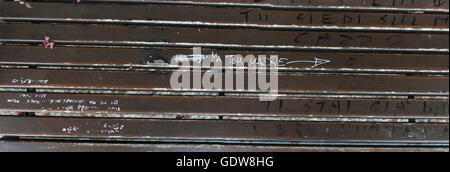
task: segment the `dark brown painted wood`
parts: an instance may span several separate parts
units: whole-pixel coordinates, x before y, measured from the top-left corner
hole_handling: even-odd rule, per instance
[[[235,145],[203,144],[155,144],[123,143],[101,142],[87,142],[73,141],[69,142],[59,141],[44,141],[22,140],[0,140],[0,152],[62,152],[60,151],[68,152],[447,152],[449,151],[448,147],[432,148],[413,148],[379,147],[306,147],[292,146],[288,147],[276,146],[257,146]]]
[[[0,135],[11,136],[0,140],[0,151],[316,151],[448,151],[448,97],[448,32],[448,0],[370,0],[366,1],[352,0],[293,0],[201,0],[183,1],[161,0],[83,0],[81,4],[74,5],[71,0],[30,1],[31,8],[9,0],[0,0],[0,39],[2,43],[24,43],[28,45],[0,45],[0,65],[29,66],[28,70],[3,66],[0,70],[0,89],[17,88],[27,89],[27,92],[0,92],[0,110],[11,112],[35,112],[38,116],[31,117],[15,116],[0,116]],[[232,55],[278,55],[287,61],[325,59],[331,62],[314,68],[308,63],[295,63],[284,66],[280,69],[296,72],[279,74],[279,91],[283,96],[272,102],[261,102],[256,96],[258,91],[201,89],[197,91],[172,89],[169,81],[174,68],[166,66],[172,57],[179,54],[190,55],[192,46],[203,46],[205,54]],[[179,114],[205,117],[221,115],[220,121],[195,118],[147,119],[162,114],[175,116]],[[49,36],[57,45],[52,51],[36,45],[43,42],[44,36]],[[146,119],[130,118],[126,119],[110,118],[114,114],[145,115]],[[96,67],[93,69],[43,69],[48,67]],[[113,45],[122,47],[82,48],[86,45]],[[55,117],[59,113],[75,113],[73,117]],[[99,118],[82,118],[89,114],[97,114]],[[61,89],[75,93],[55,93]],[[215,92],[208,97],[204,92]],[[302,122],[290,118],[303,118]],[[229,93],[253,93],[239,95]]]
[[[24,112],[60,112],[67,113],[71,112],[84,113],[136,113],[159,114],[176,114],[214,115],[216,114],[234,116],[252,116],[261,117],[274,115],[280,117],[312,117],[316,118],[337,117],[358,117],[365,118],[369,117],[384,118],[448,118],[448,100],[430,100],[360,99],[337,99],[325,98],[291,99],[281,98],[270,103],[261,101],[257,98],[210,97],[166,96],[122,95],[61,94],[43,93],[0,93],[0,100],[1,110]],[[141,116],[148,116],[144,114]]]
[[[167,49],[163,48],[143,49],[100,48],[60,47],[51,50],[38,46],[0,46],[0,64],[9,65],[31,65],[54,66],[79,66],[128,67],[133,66],[137,68],[142,67],[167,67],[173,57],[180,54],[185,55],[193,54],[192,49],[185,49],[173,48]],[[375,72],[384,72],[388,73],[401,72],[419,72],[428,73],[422,70],[448,71],[449,67],[449,59],[448,55],[408,54],[392,54],[358,53],[302,52],[266,51],[243,51],[203,49],[202,53],[207,55],[215,53],[219,55],[224,63],[226,55],[241,55],[245,57],[247,55],[266,55],[268,59],[270,55],[277,55],[288,60],[281,64],[280,69],[293,70],[299,70],[312,67],[315,64],[309,63],[301,63],[287,64],[288,61],[303,60],[313,60],[317,58],[330,60],[331,62],[317,67],[318,69],[333,70],[349,70],[352,72],[364,72],[359,69]]]
[[[0,16],[5,17],[36,18],[44,18],[103,19],[128,20],[149,20],[172,21],[193,21],[217,23],[233,23],[271,25],[275,24],[280,25],[317,26],[345,26],[368,27],[399,27],[418,28],[425,27],[448,28],[448,14],[409,14],[387,13],[336,12],[330,11],[293,11],[271,10],[252,8],[241,8],[235,7],[221,8],[198,6],[151,5],[141,4],[89,4],[91,3],[77,5],[60,3],[32,3],[32,8],[26,8],[18,3],[14,2],[0,2]]]
[[[145,90],[172,90],[170,84],[170,79],[173,72],[134,72],[112,71],[90,71],[68,70],[47,70],[25,69],[0,69],[0,87],[33,88],[57,88],[80,89],[102,89]],[[279,93],[325,92],[329,93],[340,92],[380,92],[388,94],[395,93],[439,93],[448,94],[448,77],[399,76],[357,75],[279,75]],[[245,89],[248,89],[248,81],[245,76]],[[189,89],[184,90],[189,92]],[[207,91],[207,89],[201,89]]]
[[[127,119],[77,118],[20,117],[0,116],[0,132],[6,136],[34,136],[57,137],[102,139],[109,139],[119,141],[139,140],[144,141],[172,141],[177,140],[181,142],[198,141],[198,142],[221,143],[260,144],[300,145],[308,143],[330,145],[342,143],[349,145],[355,144],[368,145],[375,143],[382,145],[393,144],[415,146],[431,146],[448,145],[448,124],[425,124],[417,123],[413,124],[391,123],[346,123],[324,122],[293,122],[271,121],[207,121],[171,120],[149,120],[141,119],[137,120]]]
[[[301,6],[311,7],[320,6],[331,6],[331,8],[335,8],[340,6],[361,7],[378,8],[382,10],[385,8],[414,8],[425,9],[429,8],[434,9],[449,9],[448,0],[442,0],[438,1],[430,0],[423,0],[417,1],[407,0],[403,1],[397,0],[367,0],[369,1],[351,0],[344,1],[336,0],[268,0],[259,1],[249,0],[195,0],[185,1],[163,0],[86,0],[82,2],[89,3],[110,2],[133,3],[140,3],[161,4],[165,3],[170,4],[208,5],[209,4],[213,6],[232,6],[239,5],[250,6],[248,4],[257,6],[262,7],[286,6],[290,7]],[[39,1],[62,2],[71,2],[71,0],[41,0]]]
[[[212,29],[160,27],[151,27],[137,26],[133,27],[105,25],[72,25],[26,24],[0,24],[0,37],[3,39],[24,39],[43,40],[45,35],[54,40],[62,40],[103,41],[127,41],[150,42],[187,43],[217,44],[238,45],[254,45],[295,46],[343,47],[395,48],[427,49],[448,49],[449,45],[449,39],[448,34],[424,34],[402,33],[363,33],[353,32],[349,33],[343,32],[322,32],[278,31],[227,29]]]

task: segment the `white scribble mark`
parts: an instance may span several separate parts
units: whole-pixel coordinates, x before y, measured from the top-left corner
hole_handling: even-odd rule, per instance
[[[315,60],[314,61],[308,60],[303,60],[293,61],[287,62],[287,64],[300,63],[314,63],[314,65],[310,68],[314,68],[324,64],[330,63],[331,62],[330,60],[322,59],[315,57]]]
[[[198,54],[194,54],[192,55],[176,55],[175,58],[176,62],[193,62],[200,63],[208,57],[207,55]],[[217,61],[221,61],[219,55],[213,52],[211,53],[211,57]]]
[[[62,131],[62,132],[70,134],[77,132],[80,128],[74,126],[72,127],[63,128]]]
[[[193,61],[199,63],[200,63],[207,57],[204,55],[177,55],[175,60],[178,62],[182,62]]]
[[[50,81],[48,80],[36,80],[28,78],[21,78],[19,79],[13,78],[11,81],[12,84],[19,84],[24,85],[29,84],[27,85],[32,84],[46,84]]]
[[[19,4],[24,5],[28,8],[32,8],[32,6],[27,2],[25,1],[27,0],[14,0],[15,2],[19,2]]]
[[[14,99],[9,99],[8,98],[7,103],[13,103],[17,104],[20,103],[20,100]]]

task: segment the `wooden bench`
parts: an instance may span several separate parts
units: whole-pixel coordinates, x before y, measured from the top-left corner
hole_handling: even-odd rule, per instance
[[[37,0],[21,3],[10,0],[0,0],[0,135],[4,136],[0,141],[0,151],[444,151],[449,152],[449,15],[449,0],[398,1],[394,0],[374,1],[304,0],[194,0],[186,1],[164,0],[82,0],[80,4],[70,0]],[[278,69],[278,98],[274,101],[260,101],[259,96],[267,92],[254,90],[173,89],[169,80],[179,67],[170,65],[173,56],[193,54],[193,47],[202,47],[202,54],[215,54],[224,62],[226,55],[277,55],[283,59]],[[53,49],[43,47],[45,35],[55,44]]]

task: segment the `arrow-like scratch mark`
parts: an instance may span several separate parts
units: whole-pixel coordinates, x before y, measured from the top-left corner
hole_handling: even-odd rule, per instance
[[[315,59],[314,61],[308,60],[303,60],[293,61],[287,62],[287,64],[302,63],[314,63],[314,65],[310,68],[314,68],[324,64],[330,63],[331,62],[330,60],[322,59],[316,57],[313,59]]]

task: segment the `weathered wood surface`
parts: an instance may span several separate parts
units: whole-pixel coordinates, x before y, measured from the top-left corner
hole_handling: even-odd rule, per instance
[[[103,2],[106,3],[115,2],[137,4],[135,3],[152,4],[162,4],[185,5],[208,6],[237,6],[244,7],[248,6],[253,7],[279,8],[290,9],[301,9],[326,10],[332,9],[337,10],[346,10],[346,8],[339,8],[337,7],[345,6],[355,10],[374,9],[382,12],[385,11],[393,10],[410,9],[432,9],[432,11],[442,11],[439,9],[445,9],[441,12],[448,12],[448,0],[430,0],[412,1],[404,0],[406,1],[394,0],[371,0],[367,1],[353,0],[346,1],[334,0],[267,0],[260,1],[248,0],[195,0],[187,1],[165,0],[85,0],[84,3],[99,3]],[[71,0],[38,0],[45,2],[60,2],[71,3]],[[368,7],[366,8],[357,8],[359,7]],[[318,7],[320,8],[313,8]]]
[[[0,135],[9,136],[0,141],[0,151],[305,151],[448,151],[449,37],[448,0],[348,0],[344,1],[336,0],[193,0],[189,1],[155,0],[84,0],[78,5],[69,0],[38,0],[29,3],[30,8],[10,0],[0,0],[0,115]],[[252,90],[171,89],[170,77],[179,66],[168,65],[174,55],[193,55],[192,47],[203,47],[203,54],[217,54],[223,62],[226,55],[279,55],[283,64],[279,69],[279,99],[272,102],[260,102],[257,96],[264,92]],[[57,46],[53,50],[42,48],[43,37],[48,35]],[[310,61],[316,58],[330,61],[317,67],[310,63],[288,63],[295,61]],[[24,118],[24,112],[38,116]]]
[[[260,30],[250,30],[220,29],[212,28],[206,29],[192,28],[141,26],[130,27],[115,25],[61,25],[39,24],[0,24],[0,38],[5,39],[42,40],[44,36],[49,36],[58,44],[57,40],[74,41],[94,41],[107,42],[111,41],[122,42],[138,42],[181,43],[206,44],[232,46],[242,45],[243,46],[269,46],[284,47],[309,47],[313,46],[322,47],[369,47],[375,51],[379,48],[397,49],[402,52],[402,49],[431,49],[435,50],[445,49],[448,53],[449,41],[448,34],[425,34],[403,33],[385,33],[343,32],[276,31]]]
[[[413,28],[425,30],[424,28],[437,28],[448,29],[448,14],[394,13],[378,13],[370,12],[366,13],[354,12],[320,11],[299,11],[269,10],[254,8],[240,8],[236,7],[222,8],[198,6],[149,5],[141,4],[131,4],[127,5],[121,4],[81,4],[77,5],[60,3],[33,3],[31,8],[23,8],[23,5],[13,2],[0,3],[0,13],[2,17],[9,18],[13,18],[16,20],[30,18],[36,20],[41,19],[40,22],[51,21],[55,19],[63,19],[62,21],[69,22],[84,21],[82,19],[94,19],[89,21],[92,23],[101,22],[119,23],[128,21],[130,23],[143,24],[143,21],[154,21],[152,25],[158,25],[169,24],[169,21],[174,21],[172,24],[187,22],[198,22],[192,24],[199,25],[203,23],[210,23],[219,26],[226,24],[248,24],[271,25],[272,28],[276,28],[282,25],[293,27],[293,25],[300,26],[320,26],[324,29],[334,29],[325,27],[327,26],[356,27],[379,27],[378,30],[382,31],[394,27],[399,27],[400,31],[409,31],[405,28]],[[252,25],[247,25],[247,27],[252,27]],[[103,10],[95,10],[99,8]]]
[[[271,102],[262,102],[257,98],[215,97],[148,96],[140,95],[91,95],[69,94],[27,93],[0,93],[0,100],[2,106],[2,110],[15,111],[40,112],[44,113],[49,112],[103,113],[140,113],[144,116],[151,118],[153,114],[162,114],[187,115],[191,114],[200,115],[217,115],[257,117],[311,117],[318,118],[335,117],[386,118],[423,118],[448,119],[448,100],[435,100],[371,99],[321,99],[317,98],[301,99],[281,99]]]
[[[226,144],[222,145],[216,144],[165,144],[123,143],[99,142],[91,143],[93,142],[67,141],[58,141],[8,140],[0,140],[0,151],[5,152],[59,152],[63,151],[67,152],[449,152],[448,147],[428,148],[409,148],[387,147],[310,147],[292,146],[288,147],[278,146],[257,146],[235,145],[230,145]]]
[[[253,144],[298,145],[340,145],[344,144],[351,145],[369,146],[373,144],[389,146],[448,146],[449,137],[448,124],[427,124],[417,123],[413,124],[395,123],[349,123],[327,122],[293,122],[271,121],[227,121],[175,120],[115,119],[89,118],[59,118],[37,117],[22,117],[0,116],[0,132],[6,136],[42,136],[58,138],[76,138],[107,139],[119,141],[191,142],[202,143],[220,143]]]
[[[0,69],[0,86],[4,88],[33,88],[62,89],[91,89],[145,91],[195,91],[192,82],[190,88],[180,89],[173,89],[170,84],[170,79],[173,72],[139,72],[117,71],[95,71],[73,70],[54,70],[32,69]],[[443,96],[448,95],[448,90],[449,86],[448,77],[440,76],[431,77],[423,76],[408,76],[362,75],[310,75],[280,74],[278,77],[278,87],[279,93],[292,94],[310,93],[349,94],[363,94],[370,95],[374,94],[389,95],[420,95]],[[227,89],[223,84],[221,89],[206,89],[202,86],[199,91],[226,92],[243,92],[232,89]],[[245,82],[244,87],[247,91],[244,92],[258,92],[259,86],[254,90],[249,90],[247,74],[243,73]],[[233,88],[237,88],[235,84]]]
[[[449,64],[449,59],[448,55],[440,54],[402,54],[350,53],[322,52],[294,52],[272,51],[246,51],[218,50],[204,49],[202,54],[218,54],[224,64],[226,55],[240,55],[244,56],[249,54],[270,56],[271,55],[277,55],[281,58],[288,59],[280,63],[279,70],[314,72],[352,72],[357,73],[361,72],[384,73],[432,73],[448,74]],[[0,46],[0,64],[7,65],[66,66],[93,67],[132,68],[169,68],[171,59],[178,55],[189,55],[193,53],[192,49],[180,49],[166,48],[160,49],[156,48],[148,49],[103,48],[62,47],[59,47],[53,50],[43,49],[42,47],[28,46]],[[314,58],[330,60],[332,62],[318,66],[314,69],[309,69],[315,64],[307,63],[297,63],[287,64],[291,61],[302,60],[314,60]]]

